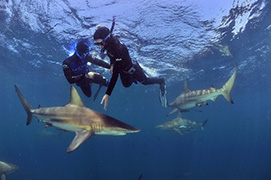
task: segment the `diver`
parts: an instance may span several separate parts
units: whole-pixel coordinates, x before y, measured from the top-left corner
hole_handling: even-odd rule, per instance
[[[166,91],[165,79],[160,77],[150,78],[145,75],[144,71],[141,67],[137,61],[131,59],[127,48],[118,38],[112,34],[115,22],[115,17],[113,17],[113,21],[112,26],[110,31],[107,27],[99,27],[93,35],[95,42],[94,44],[100,46],[102,54],[106,49],[107,54],[110,59],[110,71],[112,75],[106,93],[103,97],[101,103],[102,105],[104,102],[104,109],[107,109],[109,97],[111,94],[117,81],[119,74],[124,87],[130,87],[134,83],[140,82],[144,85],[155,84],[160,84],[160,101],[162,105],[167,106]]]
[[[69,57],[64,60],[62,65],[64,73],[64,74],[66,78],[70,84],[76,83],[76,85],[80,87],[85,95],[90,98],[91,94],[91,84],[94,83],[99,84],[99,88],[95,94],[94,99],[95,100],[102,86],[108,86],[108,80],[98,73],[94,72],[91,71],[88,67],[88,62],[90,62],[96,65],[101,66],[105,68],[110,69],[110,65],[107,63],[94,57],[90,54],[90,44],[88,40],[86,39],[80,39],[76,45],[75,51],[73,55]]]

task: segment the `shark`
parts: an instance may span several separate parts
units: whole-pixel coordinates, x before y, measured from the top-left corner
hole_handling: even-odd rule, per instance
[[[172,102],[168,105],[168,107],[172,107],[174,109],[168,114],[172,114],[178,111],[183,112],[189,111],[189,109],[191,109],[197,106],[208,105],[207,101],[210,100],[215,101],[216,99],[219,95],[223,95],[227,101],[228,101],[233,104],[234,103],[232,99],[230,94],[234,84],[236,78],[237,70],[237,64],[233,73],[227,82],[220,89],[216,89],[212,86],[207,89],[192,91],[188,86],[188,80],[186,79],[184,83],[184,88],[181,94]]]
[[[176,118],[161,125],[156,126],[156,128],[159,128],[165,130],[172,130],[176,132],[181,135],[187,134],[190,133],[195,132],[198,127],[201,127],[202,130],[204,130],[204,126],[205,126],[208,120],[206,120],[201,123],[200,123],[193,121],[185,119],[184,120],[181,116],[181,113],[179,113],[179,114]]]
[[[44,121],[47,127],[53,126],[61,130],[71,132],[75,132],[76,135],[68,148],[66,152],[68,153],[72,152],[76,149],[82,144],[89,138],[93,135],[109,135],[118,136],[125,135],[128,133],[135,133],[140,131],[140,130],[132,126],[118,120],[105,114],[98,112],[86,107],[83,103],[75,87],[73,86],[70,87],[70,99],[69,103],[64,106],[43,108],[39,106],[37,109],[33,109],[31,105],[24,97],[16,85],[15,84],[15,89],[22,104],[27,114],[27,121],[26,125],[29,125],[35,116],[39,121]]]
[[[6,175],[13,172],[20,167],[17,166],[9,163],[8,163],[1,161],[0,162],[0,172],[1,180],[6,180]]]

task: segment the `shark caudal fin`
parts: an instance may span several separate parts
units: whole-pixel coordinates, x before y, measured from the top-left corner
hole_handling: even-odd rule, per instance
[[[15,86],[16,93],[17,93],[20,100],[27,114],[27,123],[25,124],[29,125],[31,122],[33,118],[32,113],[31,114],[32,107],[24,97],[21,93],[19,89],[18,89],[16,85]]]
[[[225,98],[228,101],[233,104],[233,101],[230,95],[231,91],[235,81],[237,72],[237,64],[234,71],[234,72],[230,78],[223,86],[221,89],[222,90],[222,94]]]

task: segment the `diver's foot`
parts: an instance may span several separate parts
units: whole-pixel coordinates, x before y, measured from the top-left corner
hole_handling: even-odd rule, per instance
[[[160,102],[163,107],[167,107],[168,102],[167,101],[167,95],[166,88],[165,79],[163,78],[161,78],[160,89],[160,93],[159,98]]]

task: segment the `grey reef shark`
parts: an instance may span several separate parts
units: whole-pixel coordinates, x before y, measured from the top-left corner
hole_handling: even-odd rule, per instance
[[[207,105],[207,101],[210,100],[215,101],[217,97],[217,96],[222,95],[224,96],[226,100],[233,104],[233,101],[230,94],[236,78],[237,70],[237,64],[232,75],[228,81],[219,89],[216,89],[212,86],[207,89],[192,91],[188,86],[188,80],[186,79],[184,83],[184,88],[182,93],[172,102],[167,106],[170,107],[175,108],[168,114],[170,114],[174,113],[178,111],[183,112],[189,111],[189,109],[191,109],[197,106]]]
[[[1,180],[6,180],[6,175],[13,172],[20,167],[17,166],[9,163],[8,163],[1,161],[0,162],[0,172]]]
[[[176,132],[181,135],[187,134],[190,133],[194,133],[198,127],[201,127],[202,130],[204,130],[204,126],[205,126],[208,120],[206,120],[201,123],[200,123],[193,121],[188,120],[181,117],[181,113],[179,113],[179,114],[176,118],[161,125],[156,126],[156,128],[159,128],[165,130],[171,130]]]
[[[33,109],[32,107],[24,97],[19,90],[15,84],[15,88],[19,98],[27,114],[27,125],[30,124],[34,116],[40,121],[44,121],[47,127],[53,126],[65,131],[69,131],[77,133],[67,150],[68,154],[76,149],[89,138],[93,135],[126,135],[126,133],[135,133],[141,131],[133,126],[127,124],[107,115],[98,112],[88,108],[84,105],[77,91],[74,86],[71,86],[70,91],[70,102],[64,106],[56,107],[50,107],[46,108],[38,107],[37,109]]]

